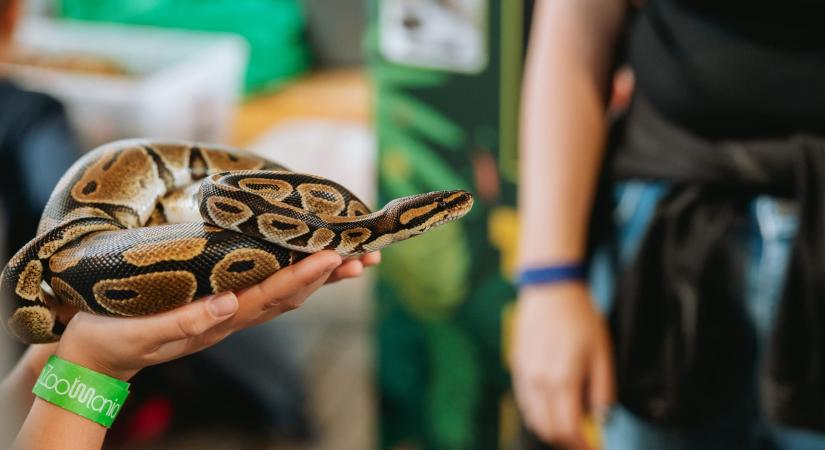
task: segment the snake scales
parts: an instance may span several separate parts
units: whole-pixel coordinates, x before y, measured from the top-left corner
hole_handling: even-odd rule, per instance
[[[0,277],[0,292],[3,297],[2,322],[13,335],[27,343],[58,341],[63,325],[74,311],[121,316],[145,315],[172,309],[205,295],[248,287],[313,252],[331,248],[343,256],[359,255],[425,232],[433,227],[462,217],[472,208],[473,196],[463,191],[436,192],[395,199],[378,212],[371,212],[359,199],[339,184],[316,176],[291,172],[279,165],[240,151],[204,144],[131,140],[114,142],[95,149],[77,161],[58,183],[45,208],[36,237],[14,255]]]

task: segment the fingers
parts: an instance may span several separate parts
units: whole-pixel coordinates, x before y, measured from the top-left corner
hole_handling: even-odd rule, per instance
[[[588,389],[589,397],[589,404],[592,413],[596,421],[600,424],[604,424],[610,409],[615,401],[615,387],[613,371],[612,355],[608,340],[606,336],[598,346],[595,351],[591,363],[591,369]]]
[[[242,310],[233,319],[233,325],[246,326],[245,322],[249,322],[266,314],[279,313],[286,305],[291,309],[298,306],[308,294],[319,287],[341,263],[341,257],[332,251],[323,251],[310,256],[277,272],[260,283],[238,292]]]
[[[350,260],[345,262],[334,271],[328,279],[326,283],[331,283],[339,281],[343,279],[359,277],[363,272],[364,266],[361,260]]]
[[[373,252],[362,256],[361,261],[365,267],[368,267],[376,265],[381,261],[381,252]]]
[[[203,299],[161,314],[134,319],[127,325],[131,327],[138,327],[143,335],[153,337],[152,342],[157,346],[170,342],[199,336],[208,330],[231,317],[238,309],[238,300],[233,293],[227,292]]]
[[[341,263],[341,257],[331,251],[324,251],[310,256],[277,272],[262,282],[236,294],[228,292],[197,301],[161,314],[126,319],[79,314],[71,320],[63,340],[79,342],[77,346],[61,345],[65,355],[90,361],[90,364],[102,367],[103,373],[112,373],[125,380],[143,367],[181,357],[215,344],[234,331],[261,323],[298,306],[313,292],[320,287]],[[117,341],[122,343],[116,352],[104,351],[82,358],[83,348],[111,336],[118,336]],[[79,350],[72,353],[74,346]]]
[[[299,291],[315,283],[322,277],[328,276],[332,271],[340,266],[342,262],[341,257],[332,251],[324,251],[312,255],[297,263],[279,271],[243,294],[250,294],[249,301],[255,302],[268,300],[276,303],[280,300],[290,297]]]
[[[527,426],[542,442],[554,445],[566,450],[590,450],[584,437],[583,422],[585,403],[584,389],[590,359],[576,350],[568,352],[558,352],[552,361],[546,361],[542,364],[537,364],[535,358],[526,358],[524,354],[518,353],[515,358],[521,363],[514,366],[516,396]],[[529,355],[547,354],[547,348],[540,350],[531,350]]]
[[[553,442],[567,450],[589,450],[583,432],[583,400],[581,383],[574,380],[558,386],[548,392],[547,400],[550,405],[549,410],[550,422],[548,442]]]
[[[88,364],[95,364],[125,380],[143,367],[181,357],[215,344],[234,331],[261,323],[298,306],[313,292],[320,287],[341,263],[341,257],[331,251],[324,251],[310,256],[277,272],[262,282],[237,294],[225,293],[214,296],[156,315],[126,319],[79,314],[71,320],[64,337],[63,341],[80,343],[74,346],[60,345],[66,355],[82,359],[83,349],[110,336],[118,336],[117,341],[122,343],[116,352],[103,351],[93,355],[87,355]],[[79,349],[72,353],[74,347]]]
[[[541,374],[516,386],[516,392],[527,427],[540,438],[542,442],[555,444],[566,450],[590,450],[585,440],[582,427],[583,423],[582,384],[576,381],[577,377],[570,376],[553,380]]]
[[[238,312],[238,302],[236,296],[231,293],[223,293],[159,314],[149,316],[126,318],[106,317],[80,312],[70,322],[58,346],[57,352],[59,356],[94,370],[121,379],[128,379],[143,367],[167,361],[187,354],[184,350],[213,337],[210,332]]]
[[[213,327],[204,333],[187,338],[168,342],[161,345],[146,357],[150,364],[155,364],[183,357],[210,347],[218,343],[232,333],[231,329],[223,327]]]
[[[330,277],[327,282],[330,283],[336,282],[348,278],[355,278],[361,275],[364,269],[379,264],[381,259],[381,255],[380,252],[374,252],[363,255],[357,259],[351,259],[347,260],[337,269],[333,273]]]
[[[544,442],[550,442],[552,435],[550,427],[551,426],[550,403],[547,399],[547,393],[544,387],[544,383],[536,378],[529,379],[522,383],[520,379],[516,377],[515,382],[515,391],[520,408],[524,421],[528,428]]]

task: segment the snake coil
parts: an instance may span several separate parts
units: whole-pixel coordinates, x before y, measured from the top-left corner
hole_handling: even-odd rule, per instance
[[[282,166],[238,150],[200,143],[129,140],[114,142],[95,149],[77,161],[61,179],[47,203],[35,237],[12,257],[0,277],[0,292],[3,296],[2,322],[13,335],[27,344],[57,341],[65,322],[77,311],[119,316],[147,315],[175,308],[201,296],[248,287],[313,252],[329,248],[344,256],[359,255],[420,234],[436,226],[462,217],[472,208],[473,197],[465,191],[439,191],[394,200],[375,213],[342,185],[317,176],[292,172]]]

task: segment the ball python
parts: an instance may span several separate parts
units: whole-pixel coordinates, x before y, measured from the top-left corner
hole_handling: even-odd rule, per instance
[[[395,199],[374,213],[345,187],[321,177],[289,171],[285,167],[236,149],[199,143],[130,140],[108,143],[82,156],[58,182],[43,212],[36,236],[12,257],[0,276],[2,322],[10,333],[27,344],[58,341],[67,319],[76,311],[118,316],[148,315],[172,309],[202,296],[245,288],[314,252],[329,248],[344,256],[360,255],[420,234],[465,215],[472,208],[473,197],[465,191],[441,191]]]

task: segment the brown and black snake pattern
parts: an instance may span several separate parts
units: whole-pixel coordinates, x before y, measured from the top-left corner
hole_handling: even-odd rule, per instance
[[[284,167],[240,151],[207,144],[129,140],[110,143],[86,154],[61,178],[44,211],[36,237],[13,256],[0,277],[0,292],[3,296],[2,323],[15,336],[27,344],[57,341],[65,322],[75,310],[119,316],[147,315],[171,309],[202,296],[247,287],[312,253],[329,248],[344,256],[363,254],[416,235],[465,215],[472,208],[473,196],[463,191],[442,191],[396,199],[374,213],[343,186],[321,177],[291,172]]]

